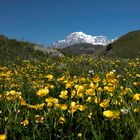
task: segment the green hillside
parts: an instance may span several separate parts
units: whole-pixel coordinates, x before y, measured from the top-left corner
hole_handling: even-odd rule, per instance
[[[34,49],[35,44],[25,41],[18,41],[14,39],[10,39],[2,35],[0,35],[0,65],[7,65],[12,63],[19,62],[20,64],[21,60],[28,59],[32,61],[41,60],[45,59],[47,56],[47,54],[42,52],[43,51],[37,50]]]
[[[130,32],[124,35],[111,44],[108,45],[107,48],[108,53],[106,53],[110,56],[115,56],[119,57],[128,58],[140,57],[140,30],[135,31],[131,32]]]

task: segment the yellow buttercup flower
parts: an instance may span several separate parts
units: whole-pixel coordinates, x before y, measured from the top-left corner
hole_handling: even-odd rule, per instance
[[[137,100],[136,101],[140,100],[140,94],[137,93],[133,95],[133,100]]]
[[[93,82],[96,83],[100,82],[100,78],[99,75],[95,75],[95,77],[93,77]]]
[[[86,106],[84,105],[78,105],[77,107],[80,111],[84,111],[86,108]]]
[[[46,76],[49,80],[52,80],[53,79],[53,75],[49,74]]]
[[[115,88],[112,86],[104,86],[104,90],[106,90],[108,92],[113,92]]]
[[[136,77],[140,77],[140,74],[136,74]]]
[[[95,83],[91,82],[90,85],[89,85],[91,89],[95,90],[97,88],[99,84],[98,83],[94,84]]]
[[[77,91],[80,92],[84,91],[84,87],[81,85],[76,85],[74,86]]]
[[[47,88],[43,88],[45,89],[40,89],[37,93],[37,94],[39,97],[43,97],[47,95],[49,93],[49,89]]]
[[[58,108],[62,107],[61,106],[61,104],[57,103],[55,103],[55,107]]]
[[[52,107],[54,103],[54,105],[55,105],[59,103],[59,100],[57,98],[49,97],[45,99],[45,102],[47,102],[47,106],[50,107]]]
[[[77,137],[80,138],[82,137],[82,133],[78,133]]]
[[[94,101],[97,105],[98,104],[100,103],[100,98],[95,96]]]
[[[82,77],[79,79],[79,82],[84,83],[86,80],[86,78]]]
[[[71,98],[74,98],[76,93],[76,90],[72,90],[71,93]]]
[[[98,87],[97,90],[97,92],[102,92],[103,91],[102,87]]]
[[[77,105],[76,102],[72,101],[70,105],[70,110],[69,111],[70,113],[74,113],[77,109]]]
[[[137,113],[135,112],[139,112],[139,108],[135,108],[134,107],[133,112]]]
[[[92,89],[87,89],[86,92],[87,95],[95,95],[95,91]]]
[[[68,82],[70,83],[66,83],[66,89],[71,88],[72,84],[72,82]]]
[[[64,117],[60,117],[58,121],[58,122],[62,124],[65,123],[65,118]]]
[[[66,104],[62,104],[60,108],[63,110],[66,110],[67,109],[67,105]]]
[[[7,137],[6,134],[0,134],[0,140],[6,140]]]
[[[101,106],[99,107],[106,108],[110,105],[109,104],[110,100],[105,99],[104,101],[99,104]]]
[[[132,92],[131,88],[126,87],[123,91],[122,89],[122,94],[125,95],[126,95],[126,94],[131,92],[132,94]]]
[[[89,96],[86,100],[87,102],[91,102],[92,100],[91,96]]]
[[[25,106],[26,104],[26,102],[20,95],[19,100],[21,104],[21,105]]]
[[[120,114],[120,112],[119,111],[115,111],[107,110],[103,112],[103,114],[105,117],[114,119],[119,118]]]
[[[28,119],[26,119],[22,121],[21,124],[25,126],[29,124],[29,123]]]
[[[68,98],[68,94],[67,96],[68,91],[66,89],[65,91],[61,91],[61,94],[58,96],[63,99],[67,99]]]
[[[14,100],[20,97],[21,96],[21,92],[17,92],[14,90],[10,90],[12,91],[7,91],[6,94],[6,99],[10,101],[13,100]]]

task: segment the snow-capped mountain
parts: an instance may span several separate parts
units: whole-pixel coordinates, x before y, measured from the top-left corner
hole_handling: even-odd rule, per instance
[[[57,42],[53,43],[52,47],[57,48],[64,48],[71,45],[79,43],[87,43],[95,45],[100,45],[105,46],[107,45],[112,41],[106,38],[108,37],[104,36],[94,36],[88,35],[82,32],[75,32],[73,33],[72,33],[65,38],[64,40],[60,40]]]

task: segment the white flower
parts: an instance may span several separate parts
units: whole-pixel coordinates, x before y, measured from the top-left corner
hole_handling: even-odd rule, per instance
[[[121,109],[120,108],[120,112],[125,115],[126,114],[128,114],[128,109],[123,109],[125,108]]]
[[[89,74],[94,74],[94,71],[93,70],[89,70]]]

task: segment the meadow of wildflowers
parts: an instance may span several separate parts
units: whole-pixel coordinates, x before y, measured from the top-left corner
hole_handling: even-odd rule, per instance
[[[49,59],[43,62],[32,62],[28,60],[23,60],[22,63],[12,64],[8,66],[0,66],[0,140],[45,140],[57,139],[66,140],[73,140],[77,139],[84,140],[97,140],[112,139],[110,140],[140,139],[140,59],[138,58],[133,59],[101,58],[95,58],[85,55],[75,57],[65,57],[55,60]]]

